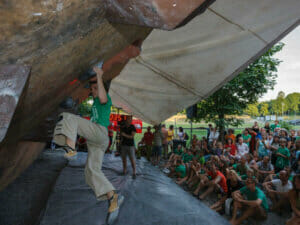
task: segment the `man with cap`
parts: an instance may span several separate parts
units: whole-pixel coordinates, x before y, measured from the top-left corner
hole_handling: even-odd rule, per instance
[[[119,209],[124,200],[123,196],[115,192],[115,189],[105,176],[101,169],[104,155],[109,143],[107,126],[109,126],[109,118],[112,104],[111,99],[104,86],[103,79],[103,70],[98,67],[94,67],[94,71],[96,74],[97,80],[90,82],[91,91],[94,99],[91,115],[91,121],[69,113],[63,113],[60,115],[60,119],[55,128],[53,141],[67,152],[67,157],[71,156],[75,154],[75,143],[77,134],[83,137],[87,140],[88,156],[85,168],[85,178],[87,183],[93,190],[98,200],[108,200],[109,206],[106,221],[107,224],[112,224],[117,218],[119,213]]]

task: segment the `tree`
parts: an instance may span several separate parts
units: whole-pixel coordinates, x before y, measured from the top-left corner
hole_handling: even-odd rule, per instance
[[[249,104],[245,110],[244,112],[248,115],[252,117],[259,116],[259,111],[257,105],[258,104]]]
[[[288,109],[288,104],[286,102],[285,97],[285,93],[282,91],[280,91],[277,96],[276,100],[272,100],[271,103],[273,111],[272,109],[272,111],[276,113],[276,117],[279,114],[283,115]]]
[[[273,57],[275,53],[279,52],[283,47],[283,43],[278,43],[270,49],[262,56],[253,63],[249,65],[246,69],[208,98],[202,101],[197,104],[198,108],[197,117],[191,120],[197,122],[204,120],[207,122],[214,122],[220,130],[221,138],[223,141],[225,127],[232,126],[239,126],[243,121],[232,115],[241,115],[248,105],[257,102],[258,98],[260,97],[270,89],[273,89],[276,82],[277,74],[277,67],[281,61]]]
[[[267,116],[269,113],[269,109],[268,111],[269,106],[267,102],[264,102],[260,103],[258,107],[259,111],[259,114],[262,116]]]
[[[288,95],[287,95],[285,99],[285,101],[287,105],[288,110],[290,110],[292,112],[297,113],[299,111],[300,99],[300,93],[292,93]]]

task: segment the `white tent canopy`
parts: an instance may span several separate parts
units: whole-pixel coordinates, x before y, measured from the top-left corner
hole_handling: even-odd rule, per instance
[[[131,60],[119,76],[111,83],[110,94],[115,105],[151,124],[156,124],[209,96],[225,83],[231,79],[299,24],[300,20],[300,0],[238,0],[221,0],[214,3],[202,14],[193,19],[189,24],[174,31],[168,31],[154,30],[144,42],[142,54],[135,59]]]

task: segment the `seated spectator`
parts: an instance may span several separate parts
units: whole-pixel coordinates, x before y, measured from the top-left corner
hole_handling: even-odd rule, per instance
[[[239,163],[233,165],[233,169],[237,172],[238,176],[246,175],[247,171],[249,168],[246,164],[246,158],[244,157],[242,157],[239,162]]]
[[[300,190],[300,176],[298,173],[293,179],[293,183],[292,181],[293,187],[293,189],[288,192],[288,198],[293,212],[292,216],[286,223],[286,225],[299,225],[300,223],[300,194],[299,196]]]
[[[243,142],[243,138],[241,136],[238,140],[238,143],[236,144],[237,150],[237,157],[240,158],[244,156],[248,153],[249,153],[249,149],[248,145]]]
[[[255,181],[253,178],[248,178],[246,181],[246,186],[237,191],[235,191],[232,195],[234,200],[233,207],[233,214],[232,218],[230,222],[234,225],[238,225],[248,218],[253,216],[257,219],[266,219],[267,217],[268,206],[267,199],[263,191],[257,187],[256,188]],[[237,218],[237,211],[242,209],[242,213],[241,217]]]
[[[232,139],[230,138],[229,137],[226,141],[225,149],[224,149],[227,154],[224,154],[227,156],[235,158],[233,157],[235,157],[237,153],[237,149],[235,144],[234,144]]]
[[[174,167],[171,167],[171,171],[169,175],[171,177],[175,176],[179,181],[180,179],[185,177],[186,175],[186,168],[182,160],[177,158],[176,163]]]
[[[229,170],[229,172],[227,174],[227,186],[228,190],[227,195],[225,195],[217,202],[210,207],[212,209],[218,212],[222,211],[224,208],[224,204],[227,199],[232,199],[232,193],[242,188],[243,187],[243,183],[240,181],[238,176],[234,170]]]
[[[215,146],[214,144],[212,151],[211,151],[213,155],[221,156],[223,153],[223,146],[222,142],[217,142]]]
[[[201,169],[201,166],[196,157],[193,157],[191,161],[189,162],[191,163],[185,163],[186,171],[186,176],[183,178],[179,179],[176,183],[180,185],[185,182],[187,182],[188,183],[197,172]]]
[[[197,195],[198,194],[200,190],[207,187],[206,191],[199,196],[199,199],[203,200],[205,198],[211,193],[215,190],[220,192],[221,194],[226,195],[228,190],[227,189],[226,179],[224,175],[218,170],[214,164],[213,164],[206,166],[207,172],[207,177],[208,175],[211,179],[212,180],[207,179],[203,182],[200,182],[194,193]]]
[[[256,167],[255,168],[258,180],[261,182],[264,182],[268,175],[273,174],[274,174],[274,168],[270,161],[270,160],[269,156],[265,156],[262,161],[260,161],[258,162]]]
[[[285,166],[289,166],[289,162],[290,152],[286,146],[287,142],[286,139],[280,139],[280,146],[277,151],[276,154],[277,160],[276,158],[275,168],[275,172],[278,172],[284,169]]]
[[[263,183],[263,185],[266,190],[268,195],[272,201],[273,205],[272,207],[272,211],[281,211],[287,206],[288,200],[288,193],[292,188],[292,184],[293,183],[288,180],[289,177],[287,171],[283,170],[279,172],[279,179],[275,179],[271,181]]]

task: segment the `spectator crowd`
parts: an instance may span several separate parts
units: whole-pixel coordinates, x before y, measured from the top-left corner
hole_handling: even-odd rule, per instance
[[[285,212],[292,212],[291,217],[286,221],[286,225],[293,225],[300,224],[300,130],[287,130],[280,127],[279,122],[275,121],[271,126],[268,122],[261,128],[256,121],[251,128],[247,128],[240,134],[235,134],[234,129],[228,129],[224,135],[220,135],[218,130],[211,125],[207,129],[207,136],[199,139],[194,134],[187,146],[186,142],[189,138],[181,127],[175,140],[174,126],[167,128],[163,126],[154,126],[155,130],[152,134],[150,126],[139,144],[139,150],[155,165],[163,165],[164,172],[175,179],[177,184],[189,189],[193,195],[202,200],[211,195],[215,195],[217,200],[211,204],[210,208],[231,218],[230,223],[236,225],[250,218],[265,220],[270,210],[280,215]],[[161,163],[161,156],[164,160]]]

